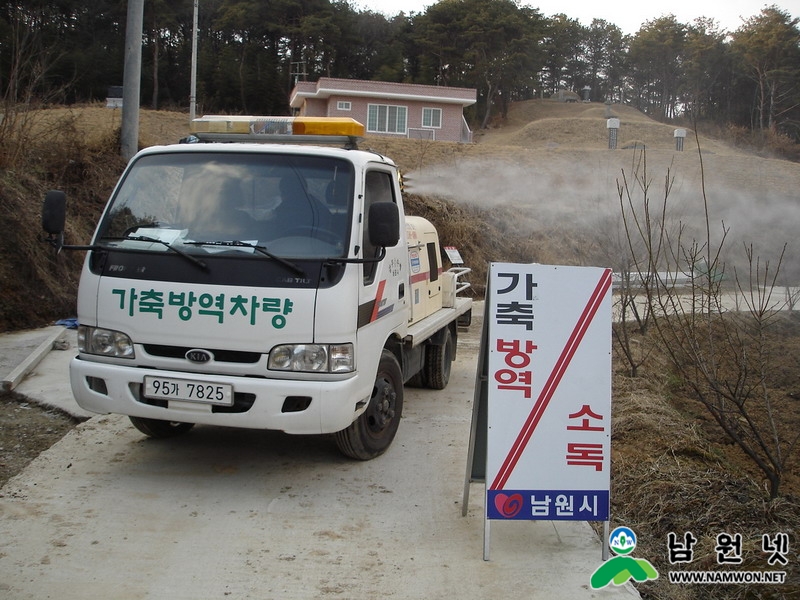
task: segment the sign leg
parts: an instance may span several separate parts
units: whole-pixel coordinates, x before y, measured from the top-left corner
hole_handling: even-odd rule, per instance
[[[488,320],[485,308],[484,310],[479,355],[474,388],[472,415],[462,506],[462,516],[466,516],[468,512],[469,490],[470,482],[485,482],[486,462],[487,418],[488,360],[486,351],[488,335]],[[490,293],[487,286],[486,298]]]
[[[490,547],[490,521],[485,515],[484,520],[484,540],[483,557],[484,561],[489,561]]]
[[[469,492],[470,482],[468,476],[467,477],[464,484],[463,496],[462,501],[462,517],[466,516],[468,512]]]

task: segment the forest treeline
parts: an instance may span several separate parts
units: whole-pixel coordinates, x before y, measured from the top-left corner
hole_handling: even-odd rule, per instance
[[[288,95],[296,80],[313,81],[322,76],[477,88],[479,101],[467,113],[475,128],[487,125],[492,117],[504,114],[511,102],[550,95],[563,88],[582,94],[587,88],[593,100],[626,103],[659,120],[683,116],[758,131],[771,131],[800,141],[800,32],[797,19],[774,4],[745,19],[735,31],[723,31],[710,17],[683,24],[670,14],[644,23],[634,35],[625,35],[617,25],[597,18],[587,27],[565,14],[548,16],[515,0],[440,0],[422,12],[389,16],[361,9],[348,0],[199,0],[197,71],[198,112],[215,113],[288,114]],[[122,85],[127,5],[123,0],[28,0],[0,3],[0,89],[5,108],[27,104],[74,103],[105,99],[110,86]],[[184,108],[189,104],[194,0],[145,0],[141,105],[156,108]]]

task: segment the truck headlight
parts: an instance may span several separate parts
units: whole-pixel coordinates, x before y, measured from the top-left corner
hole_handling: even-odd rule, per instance
[[[352,372],[354,368],[354,356],[353,345],[348,343],[335,345],[319,344],[296,344],[276,346],[270,353],[267,367],[271,370],[288,371],[339,373]]]
[[[134,358],[135,356],[133,344],[130,338],[125,334],[117,331],[99,328],[84,326],[78,326],[78,347],[80,352],[118,358]]]

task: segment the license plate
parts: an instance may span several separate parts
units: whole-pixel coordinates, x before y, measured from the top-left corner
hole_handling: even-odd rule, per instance
[[[230,384],[213,383],[200,381],[149,376],[144,377],[144,395],[149,398],[168,400],[173,400],[231,406],[233,402],[233,390]]]

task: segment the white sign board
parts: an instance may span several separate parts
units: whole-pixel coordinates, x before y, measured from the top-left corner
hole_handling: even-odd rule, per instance
[[[611,270],[603,268],[492,263],[489,276],[488,325],[488,417],[486,475],[486,519],[525,519],[603,521],[609,518],[611,402]]]
[[[455,247],[449,246],[445,246],[444,249],[446,253],[448,258],[453,265],[463,265],[464,263],[463,259],[460,254],[459,250]]]

